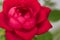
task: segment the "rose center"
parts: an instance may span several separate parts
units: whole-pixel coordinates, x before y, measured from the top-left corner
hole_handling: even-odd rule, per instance
[[[21,16],[24,16],[27,12],[28,14],[28,9],[24,8],[16,8],[16,12],[22,13],[21,14]]]

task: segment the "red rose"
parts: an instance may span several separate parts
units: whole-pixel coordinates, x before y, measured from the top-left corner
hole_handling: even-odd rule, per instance
[[[32,39],[35,35],[42,34],[48,31],[51,27],[51,25],[48,20],[48,17],[50,10],[49,8],[41,6],[38,2],[37,0],[4,0],[3,6],[3,10],[0,14],[0,26],[6,30],[6,39],[9,40],[32,40]]]

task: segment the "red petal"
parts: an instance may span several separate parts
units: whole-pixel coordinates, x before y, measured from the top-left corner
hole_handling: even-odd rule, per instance
[[[48,19],[48,17],[50,13],[51,10],[47,7],[42,7],[40,13],[39,17],[40,15],[38,23],[41,23],[47,19]]]
[[[32,9],[34,12],[38,12],[39,11],[41,7],[37,0],[5,0],[3,4],[3,9],[4,13],[7,13],[10,9],[12,7],[17,6],[21,6],[25,7],[32,8]]]
[[[39,19],[37,24],[40,24],[38,25],[39,27],[37,34],[42,34],[46,32],[52,27],[48,20],[47,20],[50,12],[51,10],[47,7],[42,7],[40,12],[40,16],[39,14],[38,19]]]
[[[31,40],[35,35],[37,31],[37,30],[36,26],[33,30],[26,32],[28,31],[24,32],[26,30],[22,31],[19,31],[15,30],[16,34],[26,40]]]
[[[32,19],[30,19],[26,21],[23,25],[23,28],[26,30],[30,30],[35,27],[35,23],[36,25],[35,20],[34,18]]]
[[[13,30],[10,28],[8,28],[10,27],[5,24],[7,23],[4,23],[4,16],[3,15],[5,14],[0,13],[0,27],[5,29],[9,31]]]
[[[15,36],[17,35],[12,32],[6,31],[6,40],[21,40],[23,39],[17,36]]]
[[[14,18],[10,18],[8,24],[11,28],[15,29],[19,29],[18,30],[22,28],[20,22],[19,22],[15,19]]]
[[[39,27],[37,31],[37,34],[42,34],[46,32],[52,27],[48,20],[46,20],[46,21],[39,25]]]

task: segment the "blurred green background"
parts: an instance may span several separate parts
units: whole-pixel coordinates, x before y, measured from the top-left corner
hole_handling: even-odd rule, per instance
[[[54,0],[55,1],[49,0],[38,0],[41,4],[41,5],[50,7],[52,11],[51,12],[49,18],[50,21],[53,27],[53,28],[49,30],[50,31],[46,33],[41,35],[36,35],[33,40],[60,40],[60,7],[59,9],[60,5],[60,3],[59,5],[60,1],[59,3],[60,0]],[[5,30],[1,28],[0,29],[0,40],[5,40]],[[0,9],[2,12],[2,0],[0,0]]]

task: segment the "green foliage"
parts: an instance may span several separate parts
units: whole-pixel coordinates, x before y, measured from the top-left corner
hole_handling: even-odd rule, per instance
[[[2,5],[1,1],[0,4],[1,5]]]
[[[56,21],[60,20],[60,10],[52,10],[49,17],[49,20],[54,22],[55,21]]]
[[[57,30],[53,32],[53,36],[55,40],[60,40],[60,28],[57,29]]]
[[[5,36],[3,34],[0,38],[0,40],[5,40]]]
[[[4,29],[0,28],[0,40],[5,40],[5,33]]]
[[[46,33],[42,35],[38,35],[38,36],[33,39],[35,40],[53,40],[53,37],[51,33],[49,32]]]

